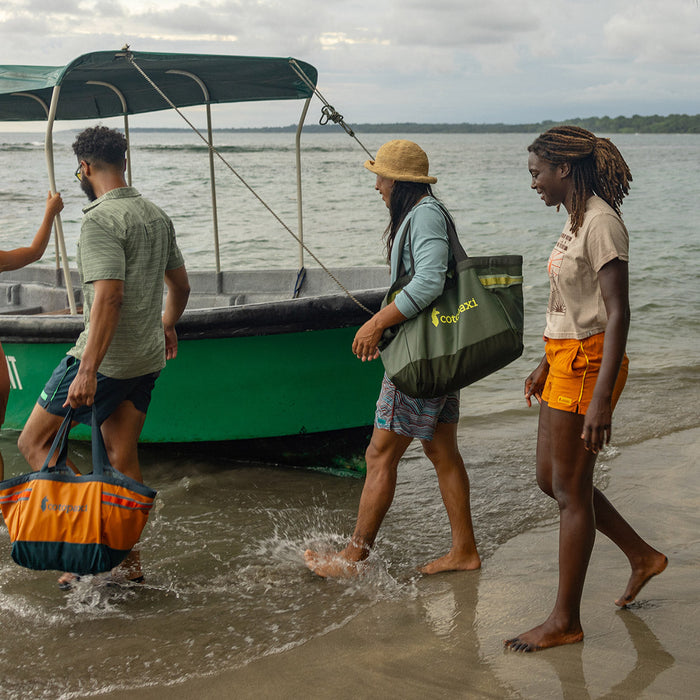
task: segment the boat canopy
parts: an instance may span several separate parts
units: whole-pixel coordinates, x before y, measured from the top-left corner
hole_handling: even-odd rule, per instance
[[[45,121],[48,115],[44,106],[50,104],[55,86],[60,88],[61,96],[56,107],[55,120],[96,119],[164,110],[171,108],[129,61],[130,57],[153,80],[176,106],[185,107],[194,105],[253,101],[306,99],[312,96],[317,79],[317,70],[308,63],[288,58],[169,53],[138,52],[126,50],[85,53],[63,67],[10,65],[0,66],[0,121]],[[183,79],[183,75],[195,76],[207,87],[208,101],[195,80]],[[304,82],[292,66],[292,61],[309,79]],[[125,110],[118,91],[125,100]]]
[[[128,115],[206,104],[207,127],[215,262],[218,285],[221,271],[216,199],[211,111],[211,104],[275,100],[306,100],[297,126],[296,145],[298,212],[299,269],[303,271],[303,224],[301,200],[300,134],[310,101],[316,90],[317,70],[308,63],[291,58],[172,53],[132,52],[128,45],[117,51],[106,51],[84,54],[62,67],[40,66],[0,66],[0,121],[46,121],[45,154],[51,192],[56,192],[53,151],[53,124],[60,120],[100,119],[122,116],[127,143],[127,183],[131,185],[131,164]],[[57,249],[57,267],[62,266],[65,280],[71,280],[61,218],[58,214],[54,221]],[[66,288],[70,313],[77,313],[72,285],[67,283]]]

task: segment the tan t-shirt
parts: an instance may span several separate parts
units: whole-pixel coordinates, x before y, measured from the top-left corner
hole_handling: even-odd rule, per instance
[[[545,337],[556,339],[568,338],[581,339],[606,331],[607,315],[599,285],[598,272],[605,264],[617,258],[624,261],[629,261],[629,235],[621,219],[603,199],[595,196],[588,199],[583,224],[575,236],[571,232],[570,217],[549,259],[550,295],[547,311]]]

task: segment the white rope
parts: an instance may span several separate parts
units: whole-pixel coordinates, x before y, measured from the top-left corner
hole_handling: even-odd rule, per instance
[[[215,154],[230,171],[268,211],[275,219],[303,248],[349,298],[370,315],[374,313],[360,302],[333,274],[262,198],[247,182],[226,160],[222,155],[167,96],[143,70],[136,63],[131,52],[127,50],[122,54],[166,102],[172,107]]]
[[[322,110],[322,115],[319,121],[319,125],[324,125],[331,121],[341,126],[348,135],[355,139],[360,146],[365,152],[371,160],[375,159],[373,155],[357,137],[351,127],[345,123],[343,116],[330,104],[320,92],[316,86],[301,68],[294,58],[290,58],[289,63],[292,68],[302,80],[324,104]]]

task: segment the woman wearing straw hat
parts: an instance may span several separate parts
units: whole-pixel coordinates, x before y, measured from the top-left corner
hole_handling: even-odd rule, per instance
[[[457,445],[457,425],[459,417],[459,392],[428,400],[412,398],[398,390],[385,375],[377,405],[373,434],[366,452],[367,474],[361,497],[355,531],[349,543],[341,552],[328,554],[307,550],[305,556],[307,566],[318,575],[326,577],[352,576],[358,573],[376,538],[380,526],[393,500],[399,461],[414,437],[420,439],[425,453],[435,467],[441,493],[449,518],[452,536],[452,546],[448,553],[423,567],[422,573],[478,569],[481,564],[476,547],[471,519],[468,476]],[[364,166],[377,175],[375,187],[390,211],[390,222],[384,235],[393,283],[397,279],[402,260],[405,271],[414,273],[410,283],[387,305],[358,330],[352,346],[353,353],[363,362],[379,358],[378,344],[384,330],[414,316],[430,304],[443,290],[450,252],[447,233],[446,212],[433,195],[430,185],[438,181],[430,175],[427,155],[417,144],[406,140],[393,140],[383,145],[377,152],[376,159],[366,161]],[[411,270],[411,260],[407,244],[401,251],[394,244],[410,221],[411,243],[415,270]]]

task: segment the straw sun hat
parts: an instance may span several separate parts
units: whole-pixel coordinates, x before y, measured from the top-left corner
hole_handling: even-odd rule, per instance
[[[364,167],[378,175],[392,180],[425,183],[433,184],[437,182],[437,178],[428,175],[429,163],[426,153],[414,142],[407,140],[392,140],[381,146],[377,152],[375,160],[365,160]]]

